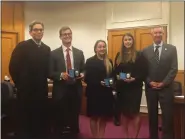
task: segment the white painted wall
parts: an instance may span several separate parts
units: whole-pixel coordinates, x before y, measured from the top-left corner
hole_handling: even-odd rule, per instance
[[[107,3],[107,15],[107,29],[116,28],[126,28],[142,26],[146,26],[164,24],[169,24],[169,2],[161,2],[155,1],[157,2],[113,2]]]
[[[50,46],[52,50],[57,48],[62,45],[61,44],[61,40],[59,38],[59,29],[63,26],[67,25],[70,26],[73,32],[73,45],[78,48],[83,50],[86,59],[91,56],[95,54],[93,48],[96,40],[101,39],[105,40],[106,38],[106,32],[105,27],[106,29],[105,8],[104,3],[99,3],[91,2],[85,3],[87,2],[75,2],[71,3],[67,2],[26,2],[25,11],[25,20],[26,28],[25,39],[30,38],[28,31],[28,27],[29,23],[36,19],[43,21],[45,25],[45,34],[43,39],[43,43],[44,42]]]
[[[171,2],[170,5],[170,34],[169,38],[171,44],[175,45],[177,47],[178,57],[178,66],[179,70],[184,70],[184,2]]]
[[[36,19],[43,21],[45,25],[45,33],[43,41],[50,46],[52,50],[59,47],[61,44],[59,37],[59,30],[62,26],[67,25],[71,27],[73,32],[73,45],[78,48],[83,50],[86,59],[94,55],[93,49],[95,41],[99,39],[103,39],[106,40],[107,32],[108,29],[121,28],[128,28],[142,26],[147,26],[163,24],[167,25],[168,29],[167,40],[168,42],[177,46],[179,65],[179,70],[184,70],[184,6],[183,2],[119,2],[26,2],[25,11],[25,19],[26,29],[25,37],[26,39],[30,38],[28,31],[28,27],[29,23]],[[141,112],[147,112],[146,108],[146,104],[145,93],[143,92],[141,107]]]

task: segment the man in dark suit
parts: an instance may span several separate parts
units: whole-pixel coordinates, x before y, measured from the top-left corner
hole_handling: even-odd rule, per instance
[[[18,43],[13,52],[10,60],[9,69],[10,74],[17,90],[17,97],[18,111],[18,116],[19,120],[17,124],[22,126],[16,129],[21,129],[20,134],[22,136],[18,138],[39,137],[46,136],[48,132],[46,128],[47,119],[46,108],[48,93],[48,82],[47,84],[48,71],[50,51],[50,47],[44,44],[41,40],[43,36],[44,28],[44,23],[37,21],[33,21],[29,26],[29,32],[32,38],[28,40]]]
[[[69,131],[74,134],[75,134],[76,136],[79,131],[78,118],[80,110],[81,99],[82,95],[82,84],[81,80],[83,77],[84,63],[85,63],[84,59],[84,55],[82,51],[72,46],[72,30],[68,27],[66,26],[61,28],[59,32],[59,36],[62,41],[62,45],[58,48],[54,50],[51,52],[50,67],[50,77],[53,81],[52,100],[53,98],[55,112],[56,118],[55,116],[55,121],[56,125],[55,130],[57,134],[62,134],[62,132]],[[69,76],[68,71],[71,69],[77,70],[80,74],[80,75],[81,76],[74,80]]]
[[[148,74],[146,82],[146,93],[147,103],[149,118],[149,128],[150,138],[153,139],[157,139],[158,137],[158,101],[159,101],[162,112],[162,123],[163,139],[173,139],[173,106],[174,96],[172,86],[173,81],[176,76],[178,69],[177,52],[176,47],[170,44],[167,44],[162,41],[162,36],[163,38],[164,31],[162,27],[156,27],[151,30],[151,31],[153,38],[154,43],[150,46],[144,49],[143,52],[144,55],[148,61]]]

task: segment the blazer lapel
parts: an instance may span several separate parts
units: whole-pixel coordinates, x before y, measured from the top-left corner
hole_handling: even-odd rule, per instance
[[[66,71],[66,67],[65,58],[64,56],[62,47],[59,48],[60,52],[60,57],[59,55],[61,63],[61,64],[65,66],[61,66],[64,68],[61,70]]]
[[[160,63],[161,65],[164,60],[166,56],[167,51],[167,47],[166,44],[163,44],[161,53],[160,58]]]
[[[153,62],[155,55],[154,50],[154,46],[152,44],[149,49],[149,59]]]
[[[74,48],[72,46],[73,52],[73,56],[74,68],[75,70],[77,67],[77,59],[78,57],[76,52]]]

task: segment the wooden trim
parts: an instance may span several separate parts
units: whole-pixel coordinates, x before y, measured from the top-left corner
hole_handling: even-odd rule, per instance
[[[12,31],[2,30],[1,33],[7,33],[12,34],[16,34],[16,41],[18,44],[19,37],[19,33],[15,31]]]
[[[175,98],[174,107],[174,131],[175,135],[174,138],[177,139],[184,139],[185,135],[185,124],[184,126],[185,120],[185,110],[184,112],[185,104],[185,99],[181,98],[182,99],[178,98]]]
[[[12,31],[8,30],[1,30],[2,33],[9,33],[16,34],[14,33],[18,34],[18,32],[16,31],[10,30]]]
[[[184,104],[185,106],[185,98],[181,98],[175,97],[174,99],[174,103],[177,104]]]
[[[13,2],[14,4],[14,21],[13,19],[14,23],[14,30],[19,31],[19,39],[18,41],[20,42],[24,40],[25,36],[25,23],[24,18],[25,20],[24,13],[24,9],[25,5],[24,7],[24,2]]]
[[[178,70],[179,75],[180,74],[184,74],[184,70]]]
[[[20,42],[21,41],[25,40],[25,2],[23,1],[21,1],[22,13],[22,15],[21,15],[23,19],[21,22],[22,24],[22,30],[21,35],[22,33],[22,38],[20,38]]]
[[[184,80],[184,70],[178,70],[178,72],[175,78],[175,81],[177,81],[181,82],[182,88],[182,94],[185,95],[185,91]]]

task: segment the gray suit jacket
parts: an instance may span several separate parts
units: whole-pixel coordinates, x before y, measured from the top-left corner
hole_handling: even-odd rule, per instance
[[[81,80],[76,80],[75,84],[72,85],[72,86],[65,81],[63,80],[61,80],[60,76],[62,72],[66,72],[66,69],[65,60],[62,47],[59,47],[51,52],[50,60],[49,73],[49,78],[53,80],[53,87],[52,94],[52,98],[58,100],[62,98],[65,94],[66,93],[67,93],[70,87],[75,88],[76,93],[78,93],[80,97],[82,93],[82,84]],[[74,69],[78,70],[81,74],[82,72],[83,74],[85,61],[84,59],[84,55],[82,51],[76,48],[72,47],[73,51],[74,67]]]
[[[148,74],[146,82],[148,85],[151,81],[162,82],[165,84],[165,87],[171,86],[173,81],[176,76],[178,69],[177,52],[176,47],[170,44],[166,44],[164,43],[162,47],[162,51],[161,53],[159,66],[158,63],[157,65],[154,58],[155,56],[154,50],[154,46],[152,45],[148,47],[143,50],[143,53],[145,57],[148,61]]]

